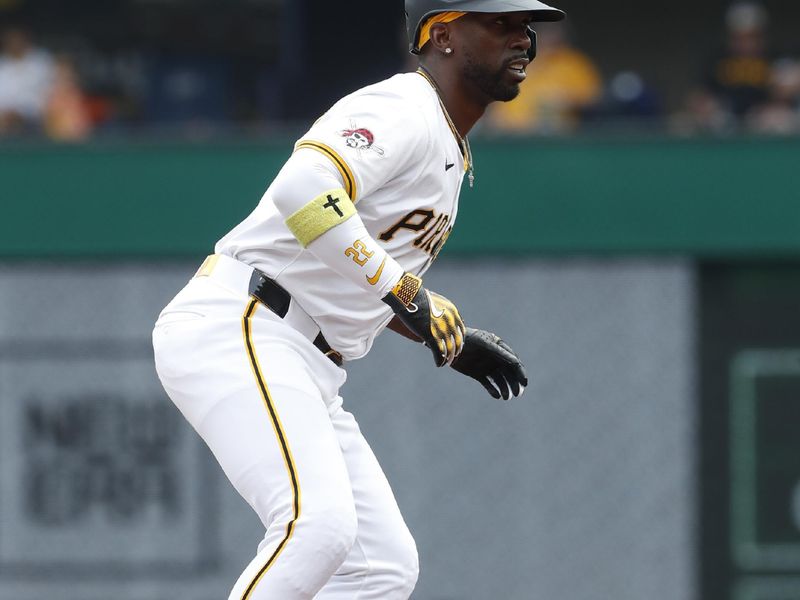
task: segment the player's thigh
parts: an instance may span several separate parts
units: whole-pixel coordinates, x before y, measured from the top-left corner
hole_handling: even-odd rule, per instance
[[[307,362],[292,346],[281,340],[281,327],[265,322],[251,328],[249,340],[243,339],[241,321],[205,318],[200,324],[186,322],[173,325],[169,339],[160,339],[157,345],[160,363],[169,367],[159,370],[164,386],[171,398],[204,440],[239,493],[257,512],[266,526],[273,521],[295,518],[301,498],[305,515],[351,508],[353,502],[346,468],[324,398],[309,376]]]
[[[355,503],[358,522],[358,546],[369,562],[392,565],[393,569],[402,571],[416,579],[418,564],[416,546],[402,515],[389,482],[373,451],[361,432],[353,415],[341,409],[331,416],[346,465]]]

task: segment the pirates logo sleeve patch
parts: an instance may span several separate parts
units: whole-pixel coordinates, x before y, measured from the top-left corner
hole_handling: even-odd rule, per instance
[[[350,128],[340,131],[341,137],[345,138],[345,143],[347,147],[353,149],[360,155],[364,152],[372,152],[382,157],[386,154],[383,148],[375,144],[375,136],[371,130],[363,127],[359,127],[355,122],[350,122]]]

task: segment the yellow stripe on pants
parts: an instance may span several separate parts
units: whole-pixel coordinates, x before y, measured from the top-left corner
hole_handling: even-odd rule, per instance
[[[250,600],[253,591],[264,576],[275,562],[291,538],[295,524],[300,515],[300,491],[295,466],[280,419],[278,415],[261,370],[252,339],[252,317],[260,303],[254,298],[249,304],[242,319],[243,331],[246,348],[251,366],[265,406],[269,414],[272,426],[278,440],[291,483],[293,498],[293,519],[287,524],[286,533],[274,552],[254,577],[243,594],[242,600]]]

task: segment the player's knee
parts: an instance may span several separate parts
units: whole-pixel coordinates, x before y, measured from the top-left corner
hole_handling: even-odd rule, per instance
[[[409,533],[407,540],[398,556],[397,564],[399,584],[403,592],[410,595],[417,583],[419,572],[419,562],[417,548],[413,539]]]
[[[416,585],[419,573],[419,563],[416,545],[410,533],[394,539],[389,547],[385,548],[386,555],[381,557],[380,568],[373,568],[370,579],[371,585],[377,585],[383,588],[382,593],[384,598],[408,598]]]
[[[354,505],[327,503],[326,505],[302,511],[292,527],[292,534],[288,539],[285,551],[291,552],[297,564],[310,566],[272,575],[282,577],[281,584],[287,590],[291,590],[293,598],[309,598],[334,574],[344,561],[355,542],[357,531],[357,520]],[[287,528],[289,521],[276,520],[273,525],[282,531]]]
[[[303,536],[308,544],[314,548],[323,550],[331,564],[339,565],[343,562],[355,542],[357,533],[357,518],[355,508],[352,504],[344,503],[334,503],[303,513],[297,523],[298,531],[303,531]]]
[[[388,590],[398,593],[398,597],[408,597],[414,589],[416,585],[419,573],[419,566],[416,547],[408,549],[407,553],[401,556],[398,556],[396,561],[389,566],[387,576]]]

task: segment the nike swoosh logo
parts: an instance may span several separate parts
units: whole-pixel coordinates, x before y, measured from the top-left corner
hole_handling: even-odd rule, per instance
[[[431,301],[430,305],[430,309],[431,313],[434,318],[440,318],[445,315],[444,314],[445,312],[443,308],[439,308],[437,312],[436,307],[435,301]]]
[[[453,167],[455,166],[455,163],[448,163],[446,159],[446,161],[445,170],[448,171]]]
[[[386,261],[386,255],[384,258],[377,271],[373,277],[366,276],[368,283],[373,286],[377,284],[382,274]]]

